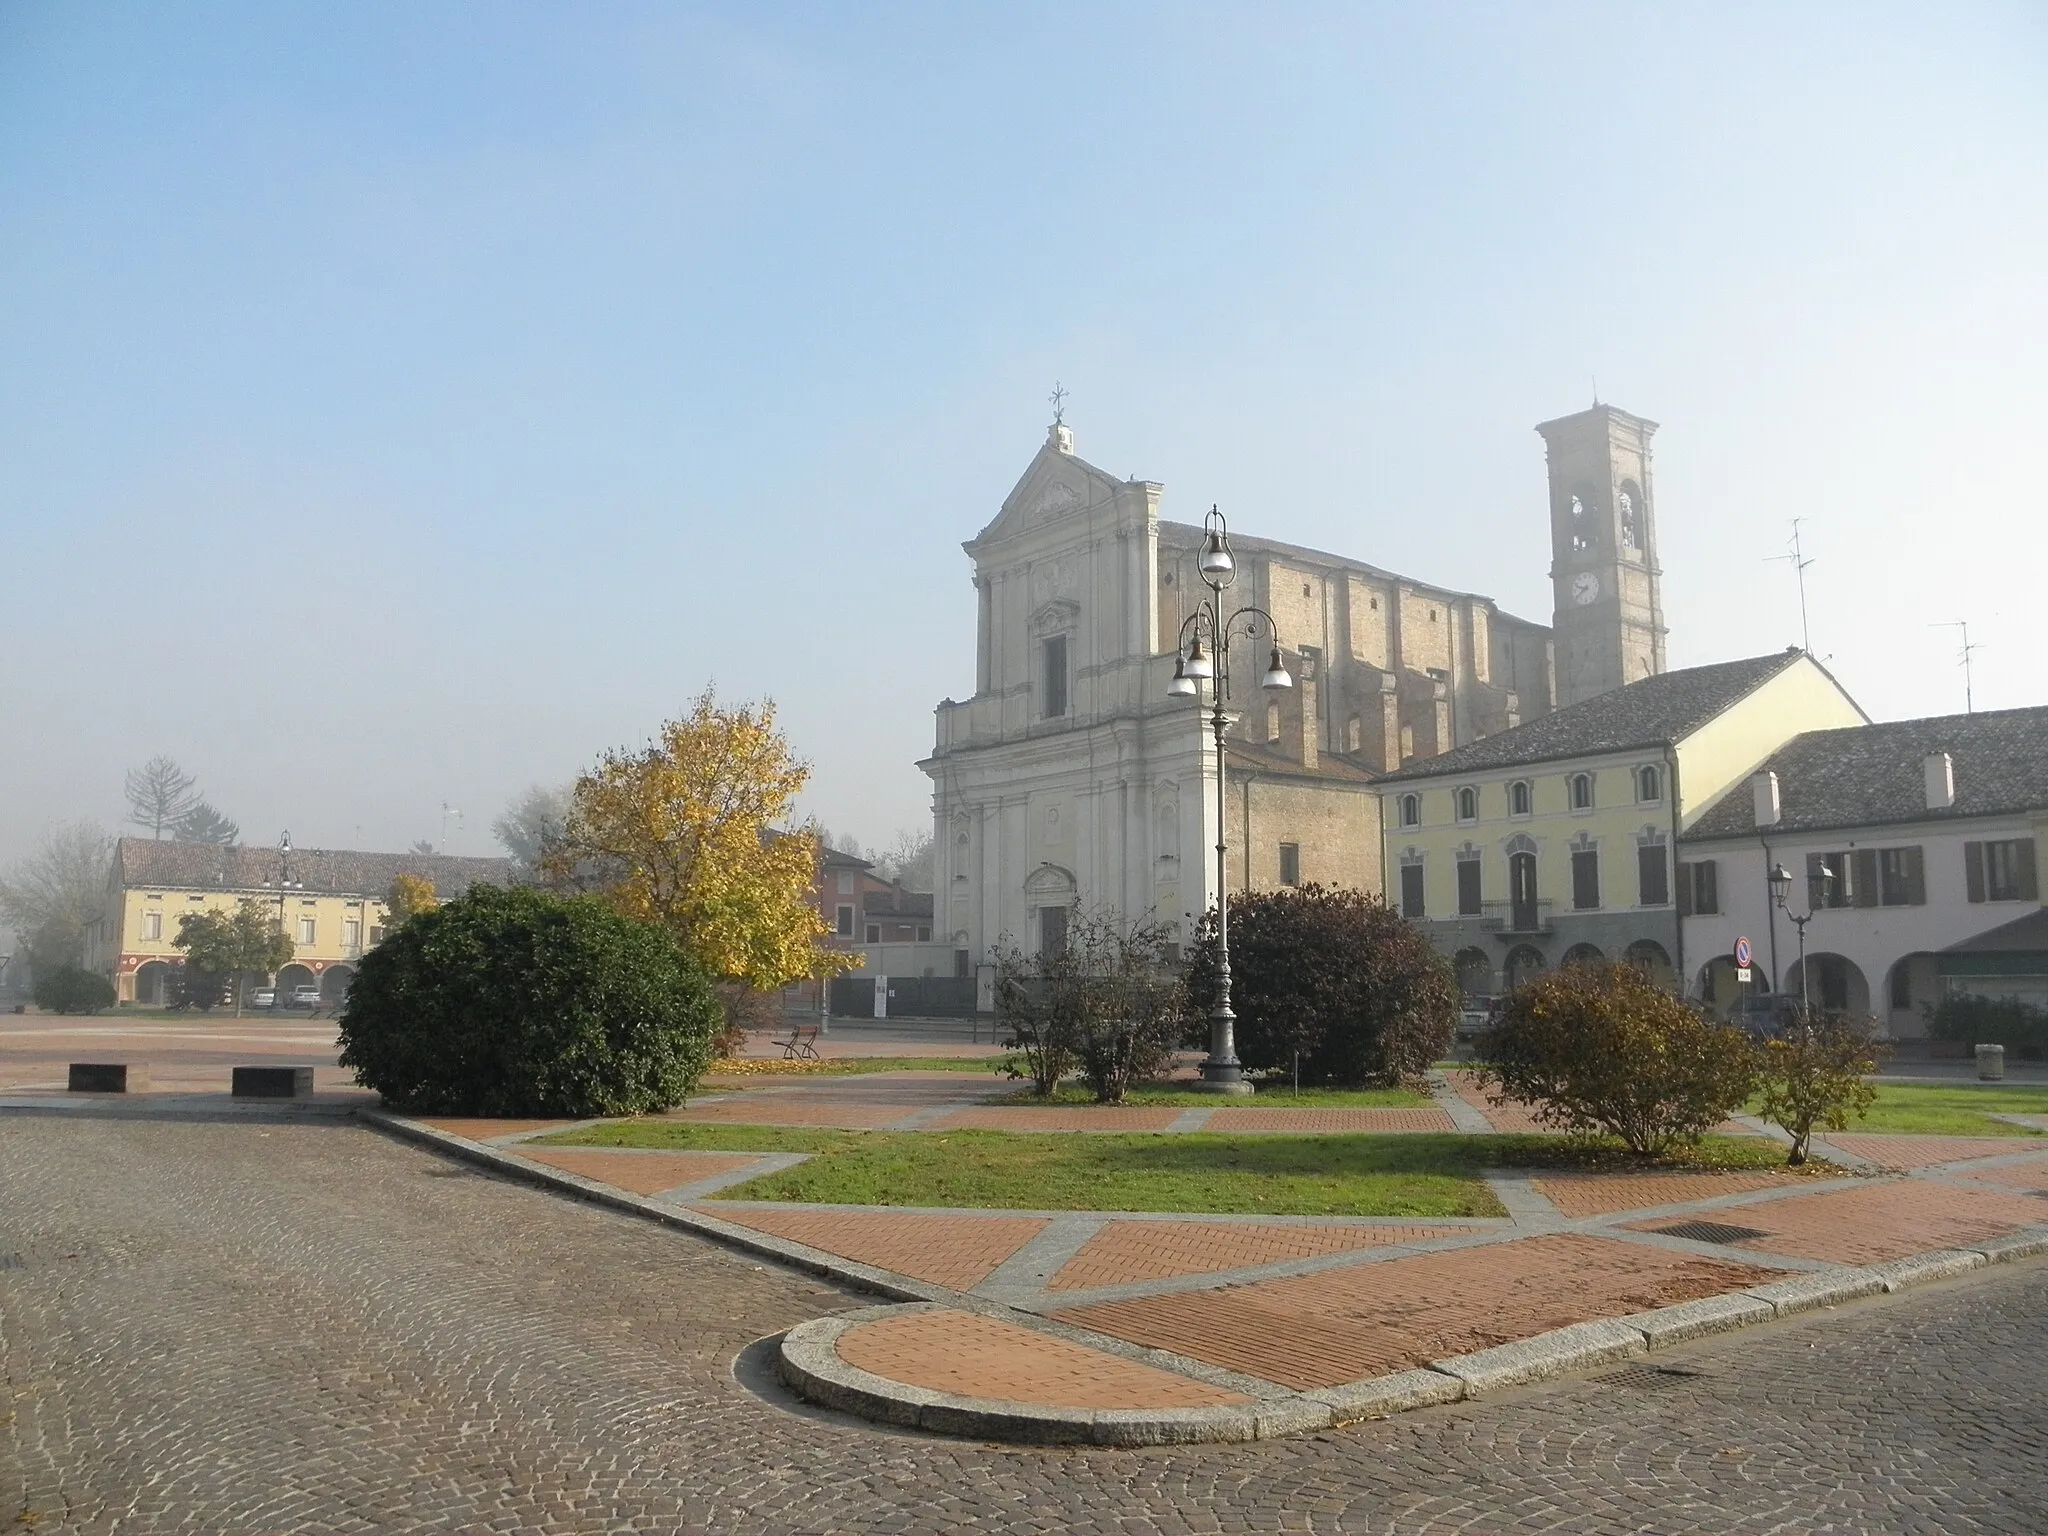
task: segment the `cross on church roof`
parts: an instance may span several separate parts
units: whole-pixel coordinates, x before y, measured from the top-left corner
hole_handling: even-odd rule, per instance
[[[1054,408],[1053,426],[1064,425],[1064,401],[1068,394],[1057,380],[1054,389],[1049,398]]]

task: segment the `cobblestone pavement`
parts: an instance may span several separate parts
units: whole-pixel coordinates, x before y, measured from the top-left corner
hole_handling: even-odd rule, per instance
[[[348,1123],[256,1124],[0,1116],[0,1528],[53,1532],[606,1531],[1187,1533],[1191,1532],[2036,1533],[2048,1528],[2048,1265],[2025,1264],[1665,1352],[1656,1360],[1704,1372],[1571,1380],[1289,1441],[1154,1451],[1028,1450],[901,1436],[759,1399],[734,1382],[730,1362],[753,1339],[862,1299],[654,1225],[487,1177]]]

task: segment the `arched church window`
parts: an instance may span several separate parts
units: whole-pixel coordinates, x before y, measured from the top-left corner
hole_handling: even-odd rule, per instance
[[[1572,775],[1570,782],[1570,803],[1574,810],[1592,809],[1594,802],[1594,788],[1592,776],[1586,773]]]
[[[1569,532],[1571,547],[1574,552],[1590,551],[1594,546],[1594,525],[1581,495],[1573,494],[1570,499],[1569,520]]]
[[[1460,788],[1457,793],[1457,812],[1459,821],[1472,821],[1477,819],[1477,789],[1469,786]]]
[[[1355,754],[1362,750],[1362,719],[1356,715],[1348,719],[1346,731],[1347,750]]]
[[[1399,805],[1400,823],[1403,828],[1416,827],[1421,824],[1419,795],[1409,793],[1400,797]]]
[[[1523,816],[1531,815],[1531,787],[1528,781],[1516,781],[1509,786],[1510,815]]]
[[[1639,801],[1645,803],[1655,803],[1661,799],[1661,771],[1656,765],[1644,765],[1637,770],[1637,788]]]

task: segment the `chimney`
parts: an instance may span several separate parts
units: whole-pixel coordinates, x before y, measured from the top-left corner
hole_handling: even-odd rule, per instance
[[[1951,755],[1944,750],[1926,755],[1923,765],[1926,807],[1931,810],[1951,808],[1955,802],[1954,770]]]
[[[1753,792],[1754,822],[1759,829],[1778,825],[1781,819],[1781,807],[1778,777],[1774,771],[1766,770],[1752,776],[1751,783]]]
[[[1317,657],[1305,651],[1298,664],[1296,690],[1298,694],[1300,730],[1300,762],[1304,768],[1313,771],[1319,767]]]

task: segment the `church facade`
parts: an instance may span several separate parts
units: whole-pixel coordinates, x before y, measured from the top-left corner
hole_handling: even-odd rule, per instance
[[[963,972],[1000,946],[1034,950],[1060,941],[1075,908],[1167,922],[1184,938],[1216,897],[1218,822],[1215,751],[1195,702],[1166,695],[1183,623],[1204,595],[1195,567],[1201,528],[1161,518],[1163,487],[1109,475],[1075,454],[1071,430],[1059,420],[991,522],[966,544],[977,594],[975,694],[938,705],[934,753],[920,765],[934,781],[934,942],[950,947]],[[1242,679],[1234,693],[1225,824],[1231,890],[1311,882],[1383,890],[1379,778],[1665,667],[1649,456],[1654,423],[1599,405],[1539,427],[1548,448],[1555,615],[1548,626],[1505,613],[1489,598],[1400,576],[1365,562],[1232,530],[1238,577],[1225,599],[1270,612],[1295,688],[1272,701],[1255,686],[1266,644],[1232,655]]]

